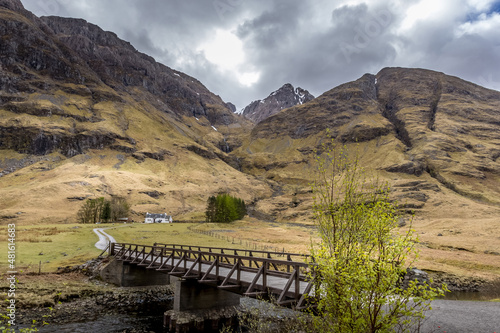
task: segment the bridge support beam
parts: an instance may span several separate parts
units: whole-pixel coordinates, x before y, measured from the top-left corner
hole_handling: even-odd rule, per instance
[[[236,307],[240,305],[240,295],[228,292],[215,287],[198,283],[196,280],[184,280],[180,278],[171,276],[171,281],[175,291],[173,309],[164,313],[164,328],[170,332],[218,332],[225,327],[236,327],[238,324],[238,312]]]
[[[240,295],[219,289],[219,288],[199,283],[197,280],[183,280],[177,277],[172,276],[171,279],[172,284],[175,284],[174,305],[173,311],[187,311],[208,309],[221,308],[240,305]]]
[[[140,267],[136,265],[114,259],[101,269],[100,276],[105,281],[123,287],[149,286],[160,285],[168,285],[170,282],[169,275],[153,270],[148,270],[144,267]]]

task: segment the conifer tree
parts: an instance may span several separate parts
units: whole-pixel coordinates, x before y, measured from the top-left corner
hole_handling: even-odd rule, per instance
[[[226,193],[222,193],[215,197],[211,196],[207,201],[207,208],[205,214],[207,222],[221,222],[226,223],[240,219],[242,219],[247,213],[245,204],[243,200],[232,196]]]

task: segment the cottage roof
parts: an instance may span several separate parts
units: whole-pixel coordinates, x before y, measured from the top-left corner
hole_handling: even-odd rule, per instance
[[[151,218],[155,219],[160,218],[166,218],[166,219],[170,217],[165,213],[159,214],[149,213],[149,212],[146,214],[146,218]]]

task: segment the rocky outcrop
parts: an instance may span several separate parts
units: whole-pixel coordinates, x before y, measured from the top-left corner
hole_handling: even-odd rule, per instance
[[[58,152],[67,157],[71,157],[80,154],[89,149],[101,149],[108,146],[112,146],[117,139],[130,140],[130,139],[116,136],[116,134],[103,132],[79,133],[70,134],[65,132],[57,132],[45,131],[35,127],[31,128],[23,128],[23,134],[18,133],[18,128],[12,127],[0,127],[0,149],[11,149],[21,153],[33,155],[46,155],[54,152]]]
[[[98,80],[96,76],[86,70],[82,60],[72,51],[54,39],[49,28],[35,16],[24,9],[19,1],[7,1],[4,5],[4,10],[0,15],[0,36],[2,36],[2,45],[0,49],[1,73],[0,88],[4,93],[31,92],[46,88],[50,85],[44,77],[48,77],[65,82],[69,82],[77,84],[85,83],[90,84]],[[9,9],[13,11],[4,11]]]
[[[256,123],[258,123],[271,116],[278,113],[282,110],[297,105],[301,105],[314,99],[314,96],[309,93],[308,91],[301,88],[294,88],[291,84],[287,83],[277,90],[272,93],[266,98],[262,100],[253,101],[251,104],[244,108],[241,114]]]
[[[3,7],[13,11],[22,11],[24,10],[24,6],[22,4],[20,0],[0,0],[0,7]]]
[[[430,285],[430,280],[428,274],[428,273],[416,268],[408,268],[401,282],[402,288],[406,290],[409,286],[411,282],[416,281],[416,286],[421,286]]]
[[[186,116],[207,117],[212,125],[228,125],[235,122],[232,112],[224,102],[205,88],[199,81],[194,78],[156,62],[152,57],[139,52],[129,43],[120,39],[112,32],[105,31],[97,26],[80,19],[66,18],[51,16],[40,19],[51,29],[60,41],[80,56],[99,77],[106,84],[115,90],[133,93],[134,88],[145,89],[150,95],[148,101],[165,111]]]

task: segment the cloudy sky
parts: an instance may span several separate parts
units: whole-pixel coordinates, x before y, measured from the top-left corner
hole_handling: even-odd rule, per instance
[[[365,73],[377,73],[381,68],[395,66],[428,68],[456,76],[500,91],[500,0],[248,0],[21,0],[26,8],[39,16],[50,15],[82,18],[116,34],[139,50],[150,55],[163,64],[196,77],[213,92],[242,108],[254,100],[264,98],[287,82],[306,89],[316,96],[340,84],[357,79]]]

